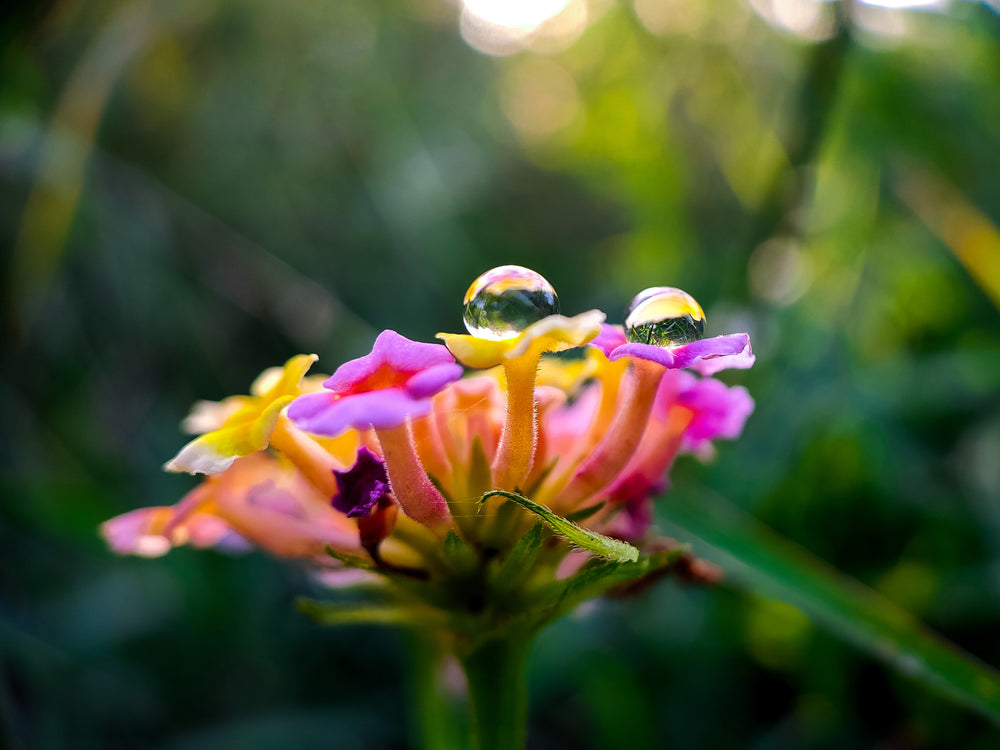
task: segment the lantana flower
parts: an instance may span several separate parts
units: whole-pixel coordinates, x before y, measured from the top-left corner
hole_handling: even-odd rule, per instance
[[[744,388],[728,386],[711,377],[725,369],[751,367],[753,356],[747,334],[702,338],[704,316],[696,302],[681,291],[661,286],[639,294],[622,327],[606,325],[600,310],[564,317],[550,284],[531,270],[506,265],[481,276],[465,295],[467,334],[438,334],[443,344],[414,342],[391,330],[379,334],[371,353],[342,365],[323,383],[305,374],[316,357],[304,354],[257,380],[249,395],[197,407],[188,423],[204,434],[184,447],[166,468],[210,474],[175,507],[136,510],[106,522],[102,531],[114,551],[150,556],[184,543],[232,549],[251,545],[310,565],[324,583],[356,581],[336,574],[352,570],[381,583],[386,599],[364,611],[377,622],[406,622],[436,629],[462,661],[468,678],[476,732],[494,731],[493,707],[479,698],[496,690],[496,658],[523,660],[537,630],[586,599],[671,568],[713,578],[682,546],[652,534],[652,501],[667,488],[666,473],[679,454],[710,455],[713,439],[738,437],[754,403]],[[303,608],[326,622],[336,622],[349,605],[310,603]],[[516,741],[518,719],[503,719]],[[508,707],[524,710],[516,696]]]

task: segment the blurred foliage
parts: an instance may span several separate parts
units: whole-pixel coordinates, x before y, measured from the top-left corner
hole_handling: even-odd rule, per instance
[[[181,550],[159,560],[115,559],[95,535],[100,521],[136,506],[173,503],[193,482],[159,471],[183,440],[176,427],[192,401],[243,392],[257,372],[298,352],[316,351],[325,370],[367,350],[376,332],[389,326],[417,340],[460,329],[461,294],[478,272],[503,262],[529,265],[553,282],[568,314],[599,306],[615,320],[636,290],[658,283],[684,287],[704,304],[711,334],[750,330],[759,359],[753,371],[724,376],[748,386],[759,404],[743,438],[703,465],[688,457],[674,468],[678,492],[696,501],[699,487],[710,487],[790,539],[880,592],[983,660],[1000,665],[1000,183],[1000,20],[988,6],[959,1],[924,12],[809,0],[659,0],[573,2],[562,24],[481,54],[470,20],[445,0],[107,0],[5,5],[0,37],[0,235],[5,252],[0,393],[4,430],[0,516],[0,714],[5,748],[404,748],[415,720],[406,691],[406,640],[378,629],[319,630],[291,608],[295,594],[316,592],[304,573],[256,555],[240,558]],[[996,747],[1000,737],[991,725],[820,631],[790,605],[729,589],[697,590],[666,582],[637,600],[598,604],[544,633],[532,659],[530,747],[831,748]],[[670,495],[660,506],[662,528],[670,532]]]

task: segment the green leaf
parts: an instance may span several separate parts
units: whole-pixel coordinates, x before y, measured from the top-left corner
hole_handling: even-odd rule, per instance
[[[646,576],[660,572],[672,565],[685,553],[685,549],[679,548],[657,553],[633,563],[623,563],[603,561],[593,561],[594,564],[585,566],[575,575],[568,580],[551,584],[539,595],[542,601],[548,600],[548,605],[540,617],[536,619],[536,627],[552,621],[574,609],[587,600],[601,596],[617,586],[634,582]]]
[[[889,664],[907,676],[950,697],[1000,723],[1000,673],[942,639],[892,603],[799,548],[711,492],[701,490],[696,499],[675,491],[666,502],[668,518],[689,536],[702,540],[715,549],[706,554],[725,569],[726,581],[797,607],[816,623]]]
[[[540,517],[544,521],[558,534],[575,546],[585,549],[596,555],[617,562],[636,562],[639,557],[638,549],[631,545],[583,528],[568,520],[554,513],[546,507],[518,494],[501,490],[491,490],[482,496],[481,503],[492,496],[502,496]]]
[[[511,550],[498,571],[494,580],[495,587],[500,590],[509,590],[514,588],[526,578],[535,562],[544,536],[544,524],[539,520],[518,541]]]
[[[370,604],[321,602],[305,598],[299,598],[296,602],[298,610],[322,625],[337,626],[360,625],[389,625],[394,626],[431,627],[443,625],[443,619],[440,614],[426,608],[406,607],[397,607],[388,605]]]

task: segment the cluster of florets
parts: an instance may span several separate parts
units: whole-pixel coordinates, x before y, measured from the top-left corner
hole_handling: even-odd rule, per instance
[[[704,316],[696,301],[678,289],[654,288],[636,297],[623,327],[606,325],[599,310],[564,318],[549,284],[534,272],[508,265],[484,274],[468,291],[465,316],[469,334],[438,334],[443,344],[414,342],[390,330],[379,335],[370,354],[342,365],[328,378],[306,375],[317,356],[302,355],[260,375],[248,395],[197,404],[184,426],[198,434],[165,468],[208,476],[176,506],[139,509],[108,521],[102,531],[115,551],[156,557],[177,545],[239,549],[255,546],[277,556],[305,560],[331,585],[366,576],[392,582],[428,583],[428,592],[454,581],[479,586],[478,599],[487,596],[499,575],[509,590],[514,565],[520,594],[550,585],[589,556],[636,564],[639,550],[663,549],[650,536],[653,498],[665,489],[665,475],[678,453],[705,454],[714,438],[737,438],[754,404],[744,388],[727,386],[710,376],[724,369],[751,367],[753,356],[746,333],[703,339]]]

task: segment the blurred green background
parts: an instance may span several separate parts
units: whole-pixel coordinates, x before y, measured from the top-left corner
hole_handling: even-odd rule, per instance
[[[296,594],[319,592],[302,571],[255,554],[237,558],[182,549],[156,560],[116,558],[96,536],[100,521],[138,506],[174,503],[194,482],[159,470],[184,440],[177,426],[193,400],[243,393],[257,372],[300,352],[317,352],[324,372],[368,350],[376,333],[387,326],[420,340],[461,328],[461,297],[474,276],[494,265],[520,262],[546,275],[570,314],[599,306],[616,323],[632,295],[648,285],[679,285],[701,300],[711,335],[748,330],[759,358],[753,371],[722,375],[747,386],[758,401],[744,436],[704,466],[688,456],[674,467],[675,493],[717,493],[845,573],[872,587],[987,663],[1000,664],[1000,54],[1000,18],[987,4],[930,2],[915,8],[807,0],[465,0],[120,0],[5,4],[0,30],[0,244],[4,249],[0,543],[0,745],[27,748],[412,748],[413,704],[406,693],[406,640],[370,627],[322,631],[292,609]],[[665,582],[639,599],[594,605],[543,634],[531,662],[530,748],[994,748],[1000,743],[992,725],[818,629],[789,605],[727,587],[707,591]],[[660,506],[659,526],[671,533],[669,495]]]

